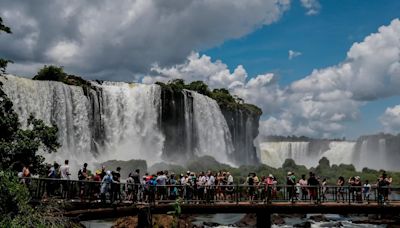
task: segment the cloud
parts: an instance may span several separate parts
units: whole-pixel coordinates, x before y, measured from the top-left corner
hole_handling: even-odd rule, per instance
[[[314,15],[318,14],[321,8],[321,6],[318,0],[300,0],[301,3],[304,8],[307,9],[306,15]]]
[[[21,65],[25,63],[33,64],[42,63],[63,65],[68,72],[85,75],[95,78],[132,80],[132,74],[147,73],[154,62],[163,67],[181,63],[192,50],[199,50],[213,47],[222,43],[226,40],[239,38],[250,33],[261,26],[270,24],[279,19],[283,12],[289,8],[290,0],[249,0],[244,2],[227,0],[215,1],[175,0],[168,1],[146,0],[125,0],[116,2],[103,0],[96,1],[82,0],[60,1],[43,0],[39,2],[5,0],[0,2],[1,14],[6,24],[12,28],[14,34],[0,37],[0,52],[3,56],[13,60]]]
[[[399,133],[400,125],[400,105],[397,105],[393,107],[388,107],[385,111],[380,117],[379,119],[384,128],[385,131],[391,133]]]
[[[301,55],[303,54],[300,52],[295,51],[291,50],[289,50],[288,53],[288,59],[290,60]]]
[[[325,137],[342,136],[347,123],[359,119],[360,115],[360,109],[366,102],[392,96],[400,95],[400,44],[400,21],[396,18],[387,26],[380,27],[377,33],[369,35],[361,43],[354,43],[348,52],[345,60],[337,65],[321,69],[314,70],[310,75],[287,86],[279,86],[277,75],[270,73],[263,74],[250,78],[243,66],[239,65],[231,73],[226,64],[218,60],[212,61],[209,56],[192,53],[184,63],[169,67],[153,66],[152,75],[148,75],[143,78],[144,82],[151,83],[157,80],[167,81],[174,78],[181,78],[187,81],[203,80],[213,88],[223,87],[228,88],[230,92],[241,97],[247,102],[256,104],[263,109],[264,115],[260,124],[260,133],[266,135],[274,134],[291,135],[304,135],[318,137]]]
[[[207,55],[200,55],[194,52],[189,55],[184,63],[169,67],[164,67],[154,66],[152,69],[151,74],[143,77],[142,82],[148,84],[158,81],[166,82],[175,78],[183,79],[187,82],[190,82],[200,80],[208,84],[210,88],[227,88],[234,94],[244,99],[248,102],[259,105],[267,113],[272,113],[279,109],[281,96],[281,92],[278,83],[277,76],[271,73],[269,73],[250,78],[242,65],[238,65],[232,72],[229,70],[228,66],[219,60],[214,61]]]
[[[289,85],[286,89],[284,94],[282,112],[261,122],[261,132],[265,134],[274,134],[277,125],[281,124],[285,127],[280,130],[281,135],[286,131],[286,135],[293,134],[315,136],[338,136],[345,130],[345,123],[356,120],[360,117],[360,107],[367,102],[387,97],[400,95],[400,41],[400,23],[399,19],[394,19],[389,25],[380,27],[377,32],[368,36],[360,43],[354,43],[348,52],[345,60],[337,65],[313,71],[310,75]]]

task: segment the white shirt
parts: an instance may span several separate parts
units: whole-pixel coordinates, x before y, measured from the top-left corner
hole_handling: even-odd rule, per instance
[[[61,179],[65,179],[69,180],[70,178],[69,165],[62,165],[60,168],[61,175]]]
[[[212,186],[215,185],[215,180],[214,176],[210,176],[208,179],[207,184],[208,186]]]
[[[230,175],[229,174],[227,182],[229,183],[233,183],[233,177],[234,176]]]

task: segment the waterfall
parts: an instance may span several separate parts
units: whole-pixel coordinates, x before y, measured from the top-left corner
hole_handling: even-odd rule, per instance
[[[162,150],[164,138],[158,126],[161,90],[157,85],[132,84],[124,83],[104,82],[102,86],[103,96],[103,106],[105,141],[104,151],[100,157],[102,161],[114,159],[120,160],[141,159],[145,159],[151,164],[161,161]]]
[[[318,161],[323,157],[327,157],[331,164],[353,164],[354,160],[354,150],[355,142],[339,142],[333,141],[329,143],[329,149],[325,151],[310,151],[310,142],[265,142],[260,144],[260,150],[261,162],[270,166],[275,167],[281,167],[285,160],[289,158],[294,160],[297,164],[304,165],[307,167],[314,167],[318,165]]]
[[[309,142],[266,142],[260,144],[260,150],[261,162],[270,166],[275,167],[281,167],[285,160],[289,158],[294,160],[299,164],[308,165],[312,164],[313,159],[308,156],[308,152]]]
[[[63,145],[56,153],[48,154],[43,154],[47,162],[55,161],[62,163],[65,159],[69,159],[72,168],[76,169],[86,162],[92,165],[97,162],[101,162],[111,159],[127,160],[134,159],[145,159],[151,163],[160,161],[164,139],[158,125],[160,105],[160,86],[150,85],[118,83],[93,84],[101,90],[101,96],[93,90],[86,97],[81,87],[66,85],[60,82],[46,81],[37,81],[8,75],[7,77],[0,77],[5,92],[12,101],[21,123],[24,127],[31,112],[36,118],[41,119],[47,124],[54,124],[58,126],[59,141]]]
[[[234,150],[229,129],[226,121],[216,101],[208,97],[202,95],[195,92],[191,92],[193,99],[193,107],[194,123],[198,140],[198,144],[196,154],[201,155],[209,155],[213,157],[218,161],[224,163],[231,164],[232,160],[230,157]]]
[[[333,141],[329,143],[329,150],[326,151],[322,153],[319,157],[319,158],[326,157],[330,162],[330,164],[337,164],[335,165],[344,164],[354,164],[355,143],[353,142],[339,141],[341,142],[335,141]]]

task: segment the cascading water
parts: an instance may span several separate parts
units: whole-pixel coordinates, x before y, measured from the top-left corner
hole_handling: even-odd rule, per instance
[[[226,121],[216,101],[208,97],[199,94],[195,92],[191,92],[193,99],[193,118],[197,136],[198,138],[198,144],[196,154],[200,155],[210,155],[220,162],[230,164],[232,160],[228,157],[233,153],[234,149],[232,143],[230,132]]]
[[[59,129],[59,140],[62,146],[56,154],[43,154],[48,162],[56,161],[61,163],[66,159],[70,160],[71,167],[75,170],[85,162],[90,165],[109,160],[145,159],[149,165],[163,160],[175,162],[182,158],[185,162],[196,154],[197,156],[210,155],[220,162],[232,164],[234,160],[231,156],[234,151],[230,130],[218,104],[215,100],[192,91],[172,92],[172,97],[162,97],[162,88],[157,85],[152,85],[106,82],[100,83],[92,82],[92,89],[67,85],[60,82],[48,81],[37,81],[10,75],[0,78],[4,85],[3,89],[13,102],[15,110],[18,114],[24,127],[31,112],[35,117],[44,120],[46,124],[56,124]],[[177,155],[175,148],[180,148]],[[173,142],[173,145],[167,144]]]
[[[330,164],[337,164],[335,165],[344,164],[354,164],[355,143],[353,142],[339,141],[341,142],[335,141],[333,141],[329,143],[329,150],[326,151],[322,153],[319,157],[319,159],[323,157],[326,157],[330,162]]]
[[[13,102],[15,110],[18,114],[22,125],[26,127],[26,120],[32,112],[36,118],[42,119],[46,124],[57,124],[59,131],[59,140],[62,146],[57,153],[49,154],[43,154],[48,162],[56,161],[60,163],[66,159],[70,159],[70,165],[75,169],[85,162],[91,164],[111,159],[127,160],[140,158],[148,160],[150,163],[160,161],[164,138],[158,126],[160,105],[160,87],[155,85],[140,85],[124,83],[110,83],[106,82],[102,85],[94,85],[101,89],[101,97],[92,91],[89,97],[96,97],[91,101],[81,87],[66,85],[60,82],[46,81],[36,81],[9,75],[0,79],[3,83],[3,89]],[[97,133],[92,129],[100,129]],[[105,137],[97,137],[101,134]],[[93,148],[95,146],[100,148]]]
[[[267,142],[260,144],[260,150],[261,162],[270,166],[275,167],[279,167],[283,164],[285,160],[289,158],[294,160],[300,164],[309,165],[314,161],[311,161],[309,156],[307,156],[308,150],[309,142]]]
[[[105,141],[104,151],[100,156],[102,161],[114,159],[122,160],[137,159],[139,158],[147,160],[150,164],[161,161],[162,150],[164,138],[158,126],[158,119],[160,103],[160,88],[155,85],[151,85],[120,83],[104,82],[102,86],[103,96],[103,106]]]

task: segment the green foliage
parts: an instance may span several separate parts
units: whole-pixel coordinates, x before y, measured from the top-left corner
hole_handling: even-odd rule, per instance
[[[26,129],[22,129],[21,125],[19,122],[18,116],[13,109],[13,105],[11,101],[3,91],[0,83],[0,129],[2,129],[0,132],[0,170],[4,170],[9,169],[13,171],[21,171],[23,164],[32,165],[32,169],[30,171],[33,173],[37,173],[44,168],[43,162],[44,158],[36,153],[40,148],[49,153],[55,152],[60,146],[57,140],[57,134],[58,130],[56,126],[46,126],[42,120],[35,119],[32,114],[28,119]]]
[[[85,95],[87,95],[88,91],[93,88],[92,84],[89,82],[78,76],[72,75],[65,73],[63,67],[60,67],[52,65],[48,66],[46,65],[41,69],[39,70],[37,74],[33,77],[33,80],[39,80],[56,81],[64,83],[68,85],[70,85],[79,86],[83,88]]]
[[[40,205],[36,207],[32,207],[29,203],[30,195],[29,191],[26,185],[19,182],[18,178],[11,172],[0,171],[0,227],[37,227],[41,228],[56,227],[77,227],[76,224],[73,224],[63,217],[61,211],[57,208],[46,205]]]
[[[3,20],[0,16],[0,32],[11,33],[12,33],[10,28],[4,25]]]
[[[180,198],[176,199],[173,205],[174,211],[170,211],[166,213],[173,216],[173,221],[172,226],[173,228],[178,227],[179,227],[179,219],[181,215],[181,205],[183,202],[183,200],[179,197]]]
[[[37,75],[33,77],[33,80],[39,80],[58,81],[62,82],[65,81],[67,79],[67,75],[64,71],[62,67],[52,66],[54,65],[46,66],[46,64],[43,68],[38,71]]]
[[[184,79],[175,79],[170,81],[166,84],[161,82],[155,82],[159,85],[164,88],[173,90],[174,91],[179,92],[185,89],[195,91],[199,93],[209,97],[217,101],[220,106],[225,107],[229,110],[237,110],[237,109],[245,111],[251,114],[262,115],[262,110],[258,107],[254,105],[250,104],[244,103],[242,99],[236,96],[232,96],[227,89],[222,88],[218,89],[210,90],[207,84],[202,81],[194,81],[189,84],[185,84]]]

